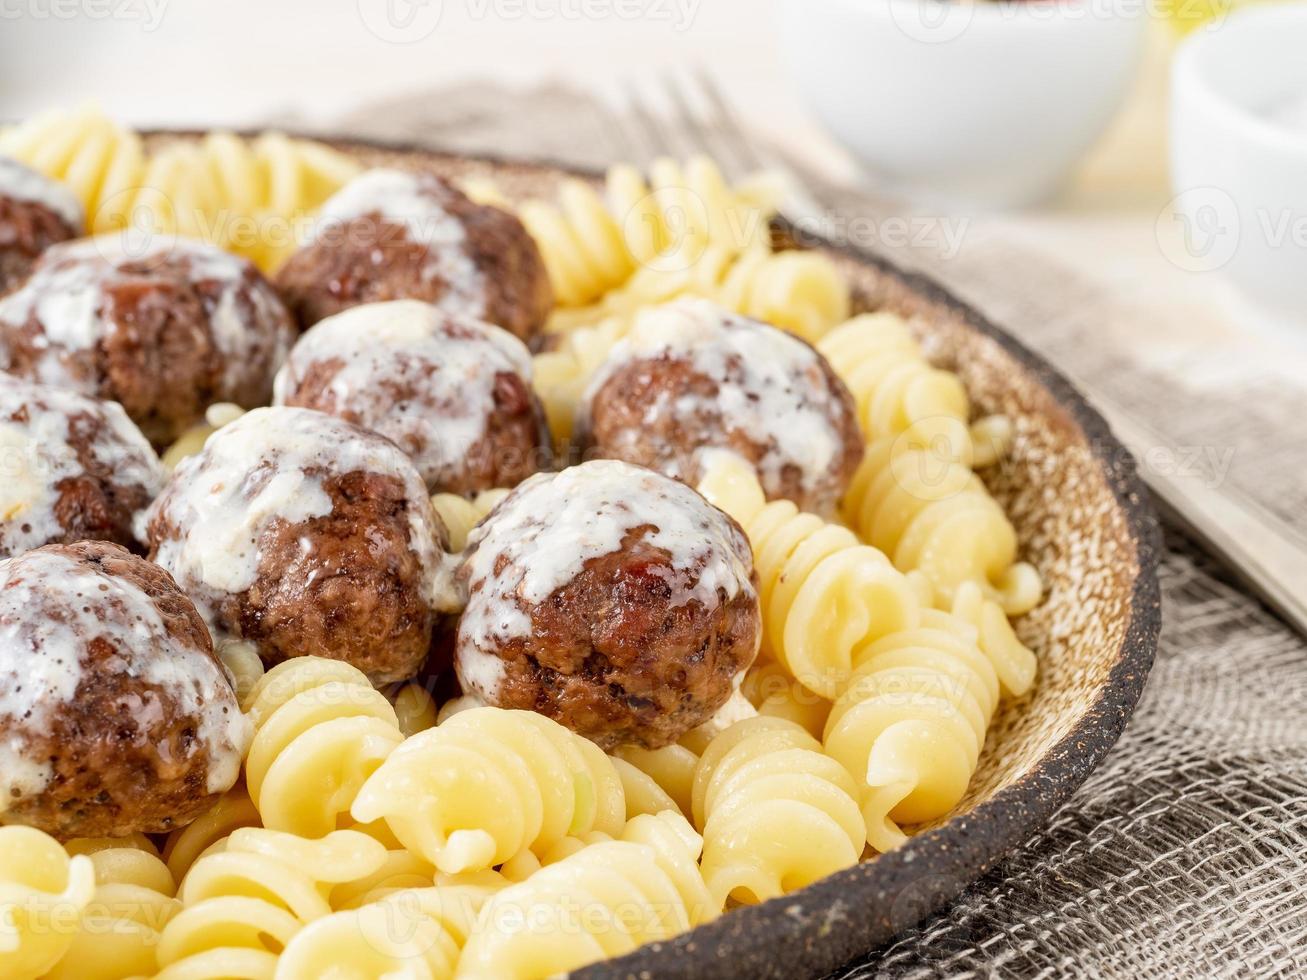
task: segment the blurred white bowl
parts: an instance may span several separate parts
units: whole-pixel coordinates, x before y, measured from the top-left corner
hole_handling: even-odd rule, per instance
[[[1180,47],[1172,69],[1171,154],[1174,217],[1180,222],[1180,242],[1167,253],[1178,263],[1197,270],[1223,268],[1256,299],[1307,321],[1307,3],[1247,7],[1212,29],[1196,33]]]
[[[780,39],[804,94],[827,126],[890,188],[913,197],[992,207],[1032,204],[1054,193],[1121,104],[1142,55],[1146,18],[1140,0],[1034,0],[1030,2],[940,2],[936,0],[779,0]]]

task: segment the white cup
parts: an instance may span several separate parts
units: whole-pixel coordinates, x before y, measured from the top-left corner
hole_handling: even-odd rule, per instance
[[[805,97],[830,130],[889,188],[909,196],[958,204],[1000,207],[1035,203],[1055,193],[1122,103],[1141,59],[1147,22],[1145,0],[1033,0],[1029,2],[940,2],[936,0],[779,0],[779,38]]]
[[[1293,319],[1307,321],[1307,3],[1248,7],[1186,40],[1178,52],[1172,69],[1171,170],[1174,198],[1169,218],[1180,223],[1179,234],[1159,239],[1173,243],[1166,253],[1181,266],[1200,271],[1222,269],[1256,301]]]

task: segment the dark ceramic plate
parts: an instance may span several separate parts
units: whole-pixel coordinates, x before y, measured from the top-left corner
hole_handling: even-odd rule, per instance
[[[914,316],[932,359],[959,372],[981,413],[1003,412],[1016,422],[1018,436],[1011,458],[983,475],[1018,529],[1024,557],[1039,568],[1047,587],[1045,602],[1017,624],[1020,635],[1040,656],[1038,684],[1029,696],[1000,706],[967,797],[951,817],[918,833],[903,847],[780,899],[732,912],[679,938],[579,971],[582,978],[750,978],[819,975],[877,947],[951,900],[1010,851],[1042,828],[1110,750],[1135,707],[1154,657],[1160,620],[1156,567],[1160,545],[1157,524],[1132,458],[1085,399],[1049,364],[937,284],[856,249],[820,245],[850,278],[859,310],[889,309]],[[487,177],[511,198],[548,197],[562,178],[575,175],[561,167],[452,156],[412,147],[335,141],[366,164],[428,170],[456,178]],[[178,138],[179,134],[156,134],[154,141]]]

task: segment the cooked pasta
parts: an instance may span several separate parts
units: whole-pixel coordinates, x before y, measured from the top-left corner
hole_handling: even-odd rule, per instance
[[[626,816],[628,820],[642,814],[657,814],[668,810],[685,813],[679,805],[648,772],[620,757],[614,757],[612,761],[622,783],[626,806]]]
[[[851,530],[799,511],[790,501],[766,502],[752,467],[733,453],[712,453],[699,488],[706,498],[736,519],[750,538],[759,580],[764,629],[763,646],[804,687],[829,700],[841,691],[853,667],[856,648],[884,634],[916,624],[919,608],[916,592],[903,574],[896,570],[878,549],[862,544]]]
[[[96,886],[94,896],[83,916],[80,929],[70,949],[47,975],[47,980],[111,980],[152,974],[156,967],[156,950],[162,931],[180,909],[174,878],[148,838],[140,835],[127,839],[81,839],[68,842],[68,853],[89,856],[95,868]]]
[[[886,553],[900,571],[921,571],[948,606],[962,582],[973,581],[1010,616],[1023,613],[1037,605],[1043,591],[1039,575],[1032,565],[1017,561],[1017,537],[1012,523],[973,471],[962,462],[887,435],[869,445],[844,501],[844,517],[865,541]]]
[[[0,150],[69,185],[83,202],[91,231],[98,233],[128,228],[200,238],[246,256],[266,271],[274,270],[296,245],[299,232],[322,203],[362,169],[353,159],[322,144],[271,132],[249,140],[231,133],[213,132],[200,141],[177,141],[147,154],[139,135],[116,124],[93,106],[44,114],[21,124],[0,136]]]
[[[732,189],[712,160],[694,156],[682,166],[667,158],[653,161],[648,182],[633,166],[621,165],[610,168],[603,196],[583,180],[568,180],[561,185],[556,204],[530,200],[519,208],[519,215],[540,248],[558,301],[565,306],[584,306],[625,283],[639,267],[684,268],[694,263],[711,243],[734,253],[769,238],[769,220],[775,212],[776,191],[760,180]]]
[[[555,445],[561,455],[566,455],[571,443],[575,418],[590,378],[630,329],[631,323],[624,318],[610,318],[594,325],[577,329],[557,337],[555,348],[536,355],[533,364],[533,386],[543,405]]]
[[[690,817],[694,774],[700,755],[685,745],[675,743],[658,749],[646,749],[635,746],[622,746],[615,750],[614,755],[616,759],[626,762],[647,776],[672,800],[683,815]]]
[[[491,489],[480,492],[470,499],[453,493],[437,493],[432,498],[433,506],[449,533],[451,551],[457,553],[463,551],[466,546],[468,536],[472,530],[508,493],[508,489]]]
[[[712,244],[693,262],[674,268],[652,267],[639,269],[625,285],[605,295],[600,302],[587,307],[558,309],[551,317],[547,329],[554,333],[564,333],[615,318],[625,327],[643,308],[686,296],[704,297],[731,311],[759,319],[812,341],[848,317],[850,299],[848,286],[830,259],[819,252],[796,250],[775,252],[767,245],[756,245],[741,253]]]
[[[479,870],[501,864],[523,850],[544,851],[565,836],[599,830],[613,834],[621,827],[626,807],[620,778],[610,761],[597,746],[547,718],[531,712],[484,707],[458,712],[435,728],[406,739],[363,785],[352,807],[352,816],[363,824],[383,818],[403,845],[448,873]]]
[[[863,780],[862,805],[869,844],[878,851],[889,851],[907,839],[900,826],[941,818],[959,803],[973,775],[1001,689],[995,666],[977,645],[977,633],[971,625],[949,613],[929,609],[922,614],[921,626],[892,633],[861,651],[857,668],[832,708],[824,738],[826,752]]]
[[[785,719],[798,724],[815,737],[821,737],[831,706],[830,701],[810,691],[792,678],[786,670],[774,661],[765,661],[750,668],[742,685],[742,691],[760,715]]]
[[[237,829],[260,826],[260,818],[257,810],[251,801],[243,783],[239,783],[220,798],[213,808],[186,827],[170,834],[164,847],[163,858],[176,882],[180,883],[186,873],[199,857],[216,846]]]
[[[243,415],[245,411],[240,406],[230,403],[217,403],[206,408],[204,420],[187,430],[163,453],[162,460],[166,468],[171,472],[185,458],[198,454],[203,448],[209,436],[219,429]]]
[[[361,786],[403,740],[395,709],[358,669],[344,662],[305,656],[284,662],[266,673],[243,705],[256,730],[245,764],[246,787],[266,827],[310,838],[322,837],[343,824]]]
[[[54,967],[75,942],[82,916],[95,895],[95,870],[91,857],[70,854],[53,838],[37,830],[21,826],[0,826],[0,975],[13,980],[32,980]]]
[[[404,685],[395,697],[394,706],[400,731],[405,738],[436,726],[437,720],[437,706],[431,695],[422,684],[414,682]]]
[[[716,917],[719,910],[696,864],[702,841],[681,815],[640,815],[628,823],[617,840],[594,843],[541,868],[527,880],[498,892],[487,904],[458,964],[457,977],[493,980],[530,980],[560,975],[605,958],[624,954],[647,942],[665,940]]]
[[[840,763],[824,754],[820,743],[797,724],[779,718],[759,717],[736,723],[711,741],[696,768],[693,790],[693,815],[704,836],[702,871],[710,891],[721,904],[729,897],[752,904],[785,894],[859,861],[867,832],[857,802],[859,791],[853,777]]]
[[[159,970],[156,980],[200,980],[204,978],[272,978],[280,952],[303,925],[332,914],[323,890],[335,882],[358,879],[376,869],[384,858],[384,847],[373,839],[355,831],[337,831],[317,841],[269,830],[247,828],[234,831],[221,848],[198,859],[183,880],[179,893],[183,907],[163,930],[157,949]]]

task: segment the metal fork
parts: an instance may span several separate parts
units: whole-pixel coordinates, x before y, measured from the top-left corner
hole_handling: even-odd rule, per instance
[[[1189,478],[1140,465],[1140,473],[1162,510],[1301,634],[1307,637],[1307,537],[1235,487],[1212,488],[1199,478]],[[660,155],[684,157],[700,151],[716,159],[728,177],[738,178],[762,169],[780,173],[789,187],[783,210],[791,220],[819,228],[823,208],[785,161],[751,139],[715,80],[706,72],[698,68],[684,75],[664,77],[661,81],[662,101],[672,108],[670,114],[659,114],[633,84],[624,88],[626,114],[611,112],[611,127],[622,154],[640,164]],[[1168,448],[1170,441],[1093,385],[1063,369],[1106,419],[1117,436],[1142,462],[1152,450]]]

